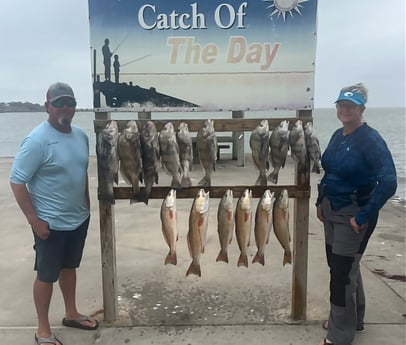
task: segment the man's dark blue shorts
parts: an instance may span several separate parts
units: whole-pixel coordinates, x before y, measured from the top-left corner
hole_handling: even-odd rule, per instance
[[[34,270],[37,270],[37,280],[45,282],[57,282],[61,269],[73,269],[79,267],[87,234],[90,219],[90,215],[78,228],[72,231],[58,231],[50,229],[50,234],[47,240],[41,240],[33,231],[34,237],[34,249],[36,254]]]

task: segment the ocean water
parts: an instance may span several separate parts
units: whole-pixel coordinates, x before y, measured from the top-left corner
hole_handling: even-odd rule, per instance
[[[395,197],[406,201],[406,147],[405,143],[406,133],[406,108],[367,108],[364,114],[364,118],[369,125],[378,130],[385,140],[394,158],[398,176],[398,188]],[[1,124],[0,129],[0,157],[14,157],[22,140],[32,128],[47,118],[47,113],[0,113]],[[315,130],[319,139],[322,151],[325,149],[332,134],[341,124],[336,117],[336,110],[332,108],[314,109],[313,116]],[[174,113],[164,112],[162,113],[152,113],[152,119],[185,119],[226,118],[231,117],[231,112],[205,113]],[[77,112],[73,122],[84,129],[89,136],[90,144],[90,155],[95,155],[95,136],[93,124],[94,112]],[[295,113],[291,111],[263,112],[245,112],[246,118],[275,118],[294,117]],[[111,118],[124,120],[131,119],[137,119],[137,113],[127,112],[123,113],[113,112]],[[249,133],[245,133],[245,150],[249,153]]]

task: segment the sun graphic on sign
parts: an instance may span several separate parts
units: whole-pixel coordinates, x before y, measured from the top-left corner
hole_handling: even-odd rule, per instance
[[[293,11],[295,11],[300,15],[302,15],[301,11],[300,13],[300,8],[304,8],[300,4],[308,1],[310,0],[263,0],[263,1],[271,3],[268,7],[272,12],[268,15],[271,17],[275,15],[278,17],[282,15],[284,21],[286,21],[286,16],[288,12],[291,17],[293,17]]]

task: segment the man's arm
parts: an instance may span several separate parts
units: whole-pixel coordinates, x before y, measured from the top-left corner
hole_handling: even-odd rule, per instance
[[[39,219],[35,211],[29,194],[27,188],[25,184],[17,184],[10,182],[11,188],[13,192],[17,202],[19,206],[33,230],[37,235],[39,237],[44,240],[48,238],[50,232],[48,223]]]

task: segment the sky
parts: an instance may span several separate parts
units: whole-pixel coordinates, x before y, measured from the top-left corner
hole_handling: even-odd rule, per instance
[[[368,107],[405,107],[405,14],[405,0],[318,0],[318,12],[315,84],[315,107],[333,107],[340,88],[362,81],[369,90]],[[89,34],[88,5],[87,0],[2,0],[0,7],[0,33],[2,49],[0,56],[0,102],[23,101],[42,104],[45,99],[45,93],[49,85],[56,81],[65,81],[73,87],[80,108],[92,108],[91,52]]]

